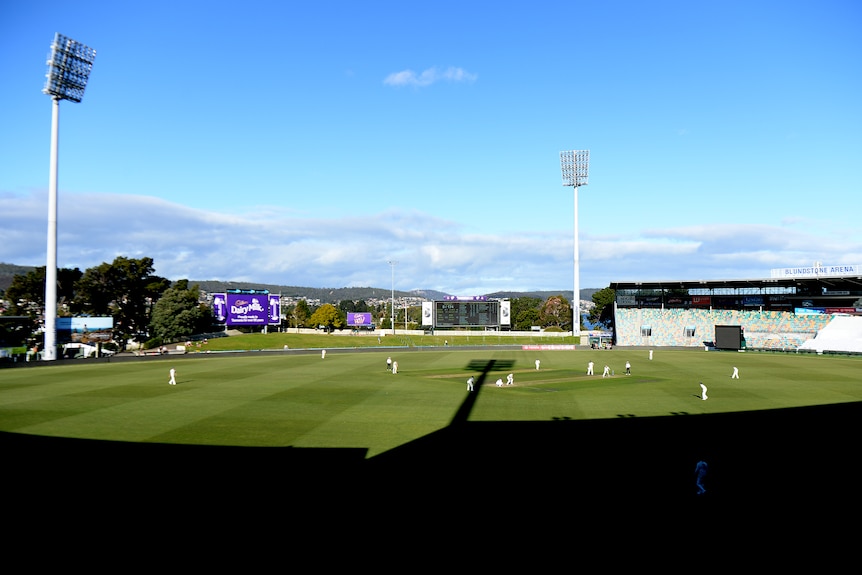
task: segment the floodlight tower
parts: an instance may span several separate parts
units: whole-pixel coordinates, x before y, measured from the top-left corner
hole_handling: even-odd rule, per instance
[[[50,162],[48,230],[45,299],[45,323],[43,360],[57,360],[56,347],[57,279],[57,203],[59,119],[59,102],[64,99],[79,103],[82,99],[95,56],[96,51],[56,32],[51,49],[51,54],[47,62],[48,66],[47,80],[42,92],[52,97],[52,124]]]
[[[392,280],[391,305],[391,323],[393,337],[395,334],[395,309],[394,286],[394,267],[399,262],[391,260],[388,262],[391,268]]]
[[[588,184],[589,150],[577,150],[560,152],[560,157],[562,176],[562,186],[572,186],[574,190],[574,287],[572,308],[573,312],[573,323],[572,336],[580,335],[580,324],[579,267],[578,213],[578,187]]]

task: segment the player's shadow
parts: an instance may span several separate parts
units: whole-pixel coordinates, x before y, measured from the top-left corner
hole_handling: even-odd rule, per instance
[[[474,383],[474,391],[469,393],[455,414],[449,426],[458,426],[467,422],[472,411],[489,373],[496,370],[509,370],[515,365],[515,360],[499,360],[491,359],[489,360],[473,360],[467,365],[467,370],[471,372],[480,372]]]

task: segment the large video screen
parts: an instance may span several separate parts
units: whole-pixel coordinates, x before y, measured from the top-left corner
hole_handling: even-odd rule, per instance
[[[219,323],[223,322],[228,326],[257,326],[274,325],[280,323],[280,296],[271,294],[264,290],[248,290],[248,293],[239,293],[233,292],[214,294],[213,301],[213,313]]]
[[[347,325],[351,327],[373,327],[373,323],[372,314],[369,312],[347,312]]]
[[[715,348],[720,349],[738,350],[741,349],[742,335],[742,328],[738,325],[715,325]]]
[[[57,343],[91,343],[99,341],[104,342],[112,340],[113,321],[113,317],[107,316],[103,317],[59,317],[56,319]]]

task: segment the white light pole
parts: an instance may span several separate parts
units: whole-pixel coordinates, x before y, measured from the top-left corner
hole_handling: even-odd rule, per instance
[[[391,323],[393,337],[395,334],[395,309],[394,286],[394,267],[399,262],[391,260],[388,262],[391,268],[392,280],[391,305]]]
[[[573,312],[572,336],[578,336],[580,332],[579,263],[578,218],[578,187],[588,184],[589,150],[578,150],[576,151],[560,151],[560,157],[563,186],[571,186],[574,190],[574,287],[572,308]]]
[[[96,51],[56,32],[48,64],[47,80],[42,92],[52,97],[52,125],[50,163],[48,232],[45,296],[45,322],[43,360],[56,360],[57,266],[58,142],[59,138],[59,101],[65,99],[78,103],[82,99],[96,53]]]

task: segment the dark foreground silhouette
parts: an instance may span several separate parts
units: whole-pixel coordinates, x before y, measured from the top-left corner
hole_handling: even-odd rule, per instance
[[[137,524],[154,515],[161,521],[200,521],[206,525],[235,516],[270,516],[296,524],[374,521],[407,530],[441,521],[453,524],[467,521],[493,528],[514,524],[546,525],[557,521],[599,521],[646,522],[677,514],[677,525],[688,529],[714,518],[735,516],[737,530],[748,521],[787,526],[786,522],[830,515],[838,510],[858,508],[859,498],[851,484],[861,403],[851,403],[760,412],[587,421],[511,422],[478,423],[456,420],[447,428],[368,460],[363,449],[246,448],[124,443],[0,434],[3,458],[3,493],[7,496],[6,517],[44,521],[48,517],[102,517],[112,525]],[[701,458],[709,463],[705,495],[696,495],[694,466]]]

